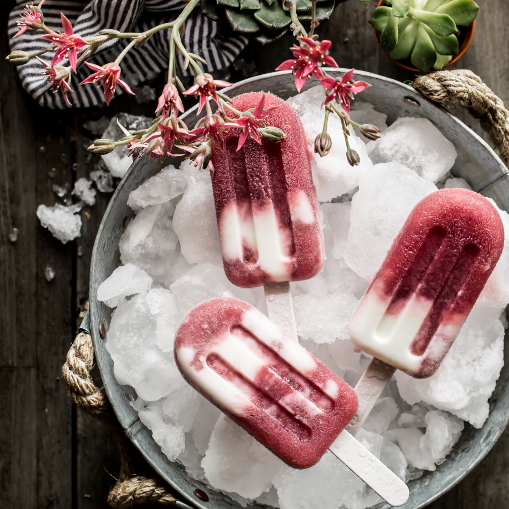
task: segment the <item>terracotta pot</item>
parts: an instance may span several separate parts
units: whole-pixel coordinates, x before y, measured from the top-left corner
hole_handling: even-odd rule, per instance
[[[458,54],[447,64],[442,68],[444,69],[450,66],[459,60],[464,54],[467,50],[471,43],[474,35],[475,29],[475,20],[471,26],[465,27],[461,27],[466,29],[464,39],[460,45]],[[417,73],[423,73],[419,69],[406,65],[403,62],[407,60],[402,61],[390,59],[399,66],[407,70]],[[380,41],[380,37],[381,33],[375,30],[375,33],[379,44],[383,51],[388,55],[382,45]],[[379,0],[377,8],[384,4],[384,0]],[[433,69],[427,72],[432,72],[435,70]]]

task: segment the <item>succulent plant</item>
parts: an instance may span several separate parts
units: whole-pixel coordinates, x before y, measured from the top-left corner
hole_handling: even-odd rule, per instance
[[[285,4],[285,0],[201,0],[201,6],[203,14],[216,21],[226,22],[236,31],[254,37],[259,43],[266,44],[283,36],[290,29],[291,19],[289,9]],[[318,20],[325,20],[329,18],[336,4],[347,0],[317,0],[316,11]],[[311,22],[311,8],[312,4],[310,0],[295,0],[298,18],[303,24]]]
[[[381,32],[380,41],[383,47],[392,59],[399,60],[410,58],[411,63],[422,72],[427,72],[433,68],[438,70],[452,60],[453,56],[458,54],[459,46],[457,35],[458,26],[470,26],[476,18],[479,7],[473,0],[383,0],[390,6],[381,6],[375,9],[369,22],[377,31]]]

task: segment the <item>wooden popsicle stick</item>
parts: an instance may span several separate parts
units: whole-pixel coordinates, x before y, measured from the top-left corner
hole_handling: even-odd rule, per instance
[[[358,411],[346,428],[351,435],[355,436],[361,428],[367,417],[375,405],[382,392],[389,382],[396,369],[392,366],[377,358],[373,358],[354,389],[358,397],[359,403]]]
[[[296,341],[298,341],[294,314],[289,282],[280,282],[278,283],[269,283],[264,285],[268,316],[270,320],[280,326],[287,335]]]
[[[332,444],[329,450],[349,468],[354,473],[377,493],[381,497],[388,503],[393,506],[400,506],[408,500],[409,496],[409,490],[405,483],[399,478],[348,432],[345,429]]]

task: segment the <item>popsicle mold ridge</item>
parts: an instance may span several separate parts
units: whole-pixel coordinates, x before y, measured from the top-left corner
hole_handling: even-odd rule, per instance
[[[477,193],[463,189],[443,189],[430,194],[416,205],[392,245],[382,266],[369,287],[351,321],[350,332],[353,343],[365,352],[417,378],[426,378],[434,373],[447,353],[486,283],[500,256],[504,245],[504,229],[499,213],[488,200]]]
[[[281,459],[294,468],[307,468],[317,463],[355,414],[358,406],[357,397],[353,389],[254,307],[240,300],[229,298],[217,298],[205,302],[192,309],[180,325],[175,342],[175,359],[183,376],[194,388]]]
[[[261,144],[248,138],[241,149],[237,151],[240,129],[229,129],[225,135],[224,150],[215,141],[212,148],[212,161],[214,168],[212,181],[225,273],[232,283],[241,287],[254,287],[268,283],[309,279],[318,273],[323,265],[324,251],[317,197],[312,178],[311,168],[303,125],[296,112],[285,101],[269,93],[260,92],[240,95],[233,99],[233,106],[242,112],[256,106],[265,93],[265,107],[277,106],[264,120],[265,124],[279,128],[287,135],[279,144],[262,139]]]

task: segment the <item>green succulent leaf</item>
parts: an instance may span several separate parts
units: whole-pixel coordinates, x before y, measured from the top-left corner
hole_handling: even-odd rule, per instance
[[[256,35],[255,39],[263,45],[268,44],[280,38],[288,32],[288,27],[278,31],[267,30],[263,29]]]
[[[427,25],[439,36],[447,36],[456,33],[457,29],[456,25],[453,19],[448,15],[429,12],[413,9],[411,12],[411,16],[415,19]]]
[[[381,44],[387,52],[391,52],[396,46],[398,42],[398,19],[391,15],[389,18],[387,23],[381,34],[380,39]]]
[[[311,10],[312,4],[310,0],[297,0],[296,5],[296,10],[298,13],[301,12],[310,12]],[[289,8],[285,7],[284,2],[282,6],[284,10],[288,12]]]
[[[240,4],[240,9],[243,10],[257,10],[261,7],[260,0],[239,0]]]
[[[457,55],[459,50],[459,45],[457,37],[455,35],[451,35],[446,37],[442,37],[438,36],[426,25],[422,25],[428,34],[435,48],[436,52],[440,55]]]
[[[443,4],[449,0],[428,0],[425,4],[423,10],[430,12],[435,12],[437,8],[441,6]]]
[[[408,14],[410,7],[405,3],[401,0],[392,0],[392,15],[396,17],[403,18]]]
[[[434,70],[440,70],[451,61],[453,57],[450,55],[437,55],[437,59],[433,67]]]
[[[217,4],[220,5],[227,7],[239,8],[240,7],[239,0],[217,0]]]
[[[425,29],[419,25],[417,39],[411,57],[411,61],[413,65],[423,72],[427,72],[432,68],[435,63],[437,58],[437,54],[430,38]]]
[[[254,33],[260,30],[260,26],[249,11],[243,11],[226,8],[225,12],[228,22],[233,29],[233,30],[244,33]]]
[[[398,43],[392,51],[388,53],[391,58],[397,60],[405,59],[410,57],[415,46],[418,34],[418,30],[420,25],[419,21],[411,21],[405,29],[399,31],[399,38]]]
[[[202,11],[206,16],[215,21],[225,21],[224,8],[220,6],[218,6],[216,0],[201,0],[201,7]]]
[[[322,2],[317,4],[316,9],[316,19],[321,20],[328,19],[331,15],[334,9],[335,5],[335,0],[329,0],[326,2]],[[303,13],[298,15],[299,20],[303,22],[308,22],[312,21],[311,12],[307,13]]]
[[[382,6],[375,9],[369,21],[369,22],[373,27],[376,31],[382,32],[386,25],[391,15],[391,8],[384,6]]]
[[[409,6],[411,8],[422,9],[425,2],[425,0],[407,0],[407,2],[406,2]]]
[[[454,20],[457,25],[466,26],[471,25],[476,18],[479,7],[473,0],[452,0],[439,7],[436,11],[438,13],[448,15]]]
[[[290,15],[284,11],[281,5],[277,0],[272,5],[268,6],[263,3],[260,9],[255,12],[254,16],[261,25],[270,30],[279,30],[288,26],[291,22]]]
[[[277,0],[263,0],[270,6]]]

